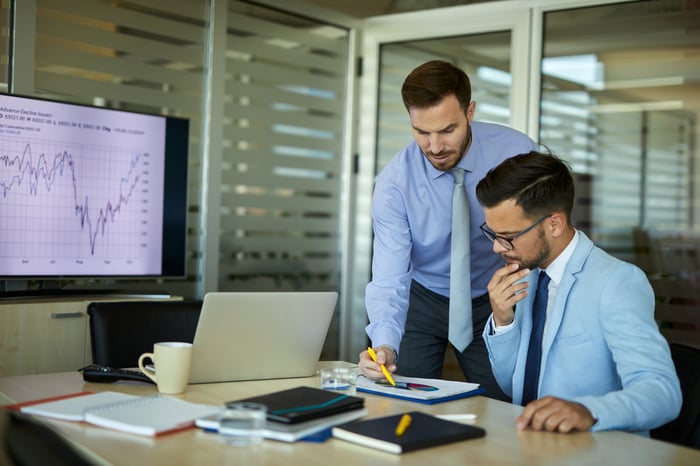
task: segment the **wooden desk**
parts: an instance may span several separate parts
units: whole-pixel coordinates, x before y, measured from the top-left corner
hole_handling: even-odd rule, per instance
[[[606,465],[610,464],[651,465],[700,465],[700,451],[621,432],[558,434],[515,430],[514,420],[520,411],[520,407],[480,396],[431,406],[367,394],[358,394],[365,398],[370,418],[412,410],[419,410],[435,414],[450,413],[474,413],[479,416],[475,424],[487,429],[487,437],[414,452],[399,456],[374,450],[335,439],[322,443],[300,442],[292,444],[267,440],[260,446],[250,448],[225,446],[217,435],[194,429],[154,438],[126,434],[78,423],[59,421],[48,421],[70,439],[111,464],[118,465],[151,464],[190,465],[242,464],[249,465],[326,465],[330,462],[341,465],[428,465],[432,466],[464,464],[485,465]],[[0,378],[0,403],[20,402],[86,390],[91,391],[115,390],[138,395],[156,394],[155,386],[132,383],[106,384],[84,383],[78,372],[5,377]],[[195,402],[217,404],[230,400],[302,385],[318,386],[318,376],[309,378],[196,385],[190,385],[181,398]]]

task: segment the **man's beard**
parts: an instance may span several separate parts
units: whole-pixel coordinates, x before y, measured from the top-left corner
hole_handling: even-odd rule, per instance
[[[537,268],[549,258],[551,254],[551,248],[545,238],[543,230],[538,230],[538,243],[539,249],[535,257],[525,260],[519,257],[505,254],[500,255],[505,259],[511,261],[516,261],[520,262],[520,269],[528,269],[533,270]]]
[[[471,128],[469,124],[467,128],[467,133],[465,138],[459,148],[454,166],[450,166],[446,171],[452,168],[458,164],[465,155],[470,145],[472,137]],[[451,155],[455,151],[443,151],[437,154],[432,152],[424,152],[424,155],[430,160],[432,160],[431,157],[443,157]],[[444,168],[435,167],[441,170]]]

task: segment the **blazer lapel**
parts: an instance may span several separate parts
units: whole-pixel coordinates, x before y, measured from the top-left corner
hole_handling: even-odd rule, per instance
[[[576,280],[576,274],[580,272],[584,266],[585,262],[593,248],[593,243],[583,232],[579,231],[579,241],[570,259],[567,264],[552,307],[547,320],[545,334],[542,344],[543,357],[542,368],[546,367],[548,356],[563,318],[569,294]]]

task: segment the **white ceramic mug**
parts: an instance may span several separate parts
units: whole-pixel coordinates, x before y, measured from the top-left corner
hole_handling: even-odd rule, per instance
[[[153,352],[141,354],[138,361],[138,366],[141,371],[155,382],[160,393],[171,394],[183,393],[188,383],[191,365],[192,349],[192,344],[183,342],[160,342],[154,344]],[[144,366],[144,359],[149,359],[153,361],[156,370],[154,371]]]

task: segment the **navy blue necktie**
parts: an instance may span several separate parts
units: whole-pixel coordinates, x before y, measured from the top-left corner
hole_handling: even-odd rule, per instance
[[[542,270],[539,275],[537,289],[532,310],[533,327],[531,332],[526,362],[525,375],[522,400],[523,407],[538,397],[538,387],[541,361],[542,357],[542,339],[546,315],[548,296],[548,286],[550,279],[546,272]]]

